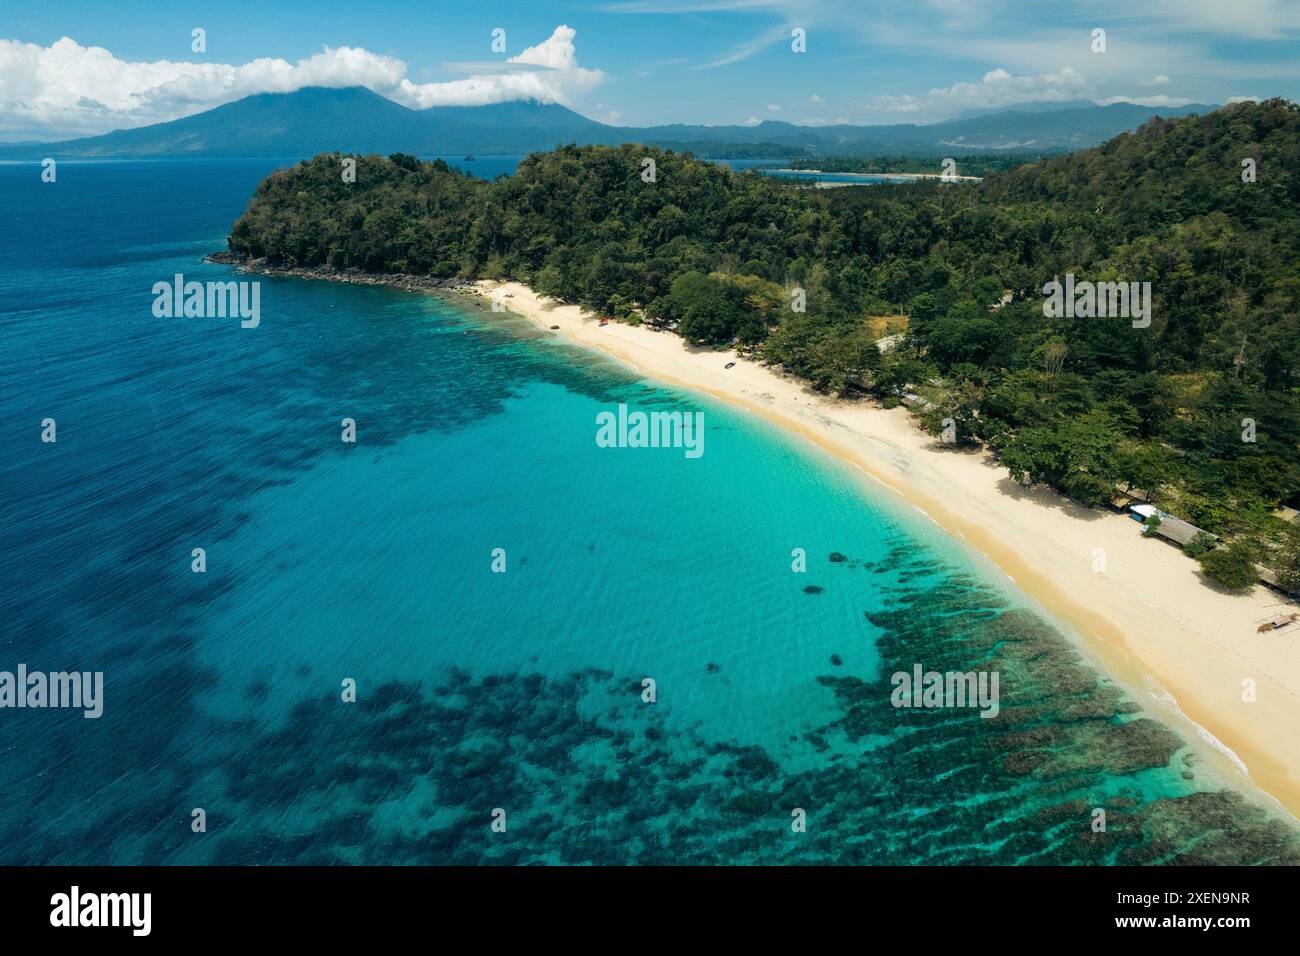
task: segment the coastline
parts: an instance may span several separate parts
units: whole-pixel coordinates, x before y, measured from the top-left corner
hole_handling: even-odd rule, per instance
[[[499,301],[507,310],[574,343],[596,349],[649,378],[708,395],[751,412],[804,438],[886,487],[988,559],[1077,638],[1083,651],[1149,709],[1214,755],[1221,775],[1248,790],[1263,790],[1294,817],[1300,818],[1300,679],[1300,633],[1256,634],[1255,623],[1278,612],[1282,597],[1260,586],[1238,597],[1214,591],[1199,579],[1195,562],[1170,545],[1141,536],[1140,525],[1123,515],[1084,508],[1048,489],[1017,486],[986,452],[947,450],[914,426],[907,411],[819,396],[797,380],[725,350],[695,349],[674,334],[613,322],[603,328],[581,307],[554,302],[515,282],[480,281],[456,290]],[[1255,680],[1257,700],[1242,702],[1242,680]],[[1105,552],[1106,571],[1092,571],[1095,548]]]
[[[379,274],[319,267],[280,267],[224,252],[204,258],[251,273],[393,287],[414,292],[454,292],[500,302],[505,310],[569,342],[599,351],[645,377],[712,397],[759,416],[809,442],[885,488],[991,562],[1071,636],[1084,655],[1210,759],[1222,778],[1300,818],[1300,672],[1300,633],[1257,635],[1255,623],[1280,611],[1284,599],[1259,585],[1240,597],[1214,591],[1199,579],[1195,562],[1171,545],[1142,536],[1139,524],[1120,514],[1084,508],[1049,489],[1017,486],[987,452],[946,449],[916,427],[905,408],[886,410],[872,403],[842,401],[814,393],[803,382],[724,349],[693,348],[675,334],[614,322],[600,328],[593,313],[538,295],[522,283]],[[1240,687],[1247,677],[1257,682],[1257,701],[1244,704]],[[1093,551],[1104,549],[1107,571],[1092,572]]]
[[[838,175],[868,178],[890,178],[914,180],[919,179],[945,179],[945,175],[941,173],[918,173],[896,172],[867,173],[847,172],[836,172],[817,169],[804,169],[778,168],[774,172],[814,175]],[[983,177],[953,174],[947,180],[979,182]]]

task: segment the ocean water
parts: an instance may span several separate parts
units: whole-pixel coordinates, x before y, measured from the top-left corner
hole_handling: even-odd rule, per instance
[[[863,185],[883,185],[908,183],[912,180],[883,175],[825,172],[815,172],[803,170],[781,169],[761,169],[762,173],[776,178],[805,184],[812,183],[821,183]]]
[[[291,279],[261,279],[261,325],[245,330],[236,319],[154,318],[154,282],[237,277],[201,257],[216,250],[272,161],[60,163],[56,184],[41,183],[37,165],[0,165],[0,508],[0,669],[103,671],[103,717],[56,709],[0,709],[0,863],[1041,863],[1296,862],[1295,831],[1221,782],[1185,743],[1095,670],[1001,576],[850,471],[759,421],[693,394],[659,386],[468,299]],[[596,414],[618,407],[704,413],[706,450],[597,448]],[[890,674],[924,669],[998,672],[1001,710],[894,708]],[[206,572],[191,571],[192,548],[206,549]],[[57,442],[40,441],[44,419],[56,419]],[[341,441],[343,418],[356,421],[356,443]],[[505,573],[492,571],[494,549],[505,549]],[[1093,832],[1094,809],[1106,810],[1106,831]]]

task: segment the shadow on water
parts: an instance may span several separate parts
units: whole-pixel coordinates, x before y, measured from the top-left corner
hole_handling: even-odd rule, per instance
[[[433,686],[397,680],[361,693],[356,704],[333,696],[299,700],[283,727],[265,728],[250,720],[212,721],[192,701],[215,678],[186,668],[184,645],[171,649],[174,661],[147,676],[153,695],[134,696],[109,766],[92,738],[67,721],[55,744],[65,759],[8,795],[28,812],[6,812],[0,842],[12,863],[641,863],[1033,864],[1300,863],[1300,847],[1291,828],[1230,789],[1197,790],[1198,763],[1178,738],[1091,670],[1046,623],[940,564],[897,552],[866,572],[901,571],[887,610],[868,614],[883,631],[881,677],[871,680],[825,674],[819,681],[838,715],[781,753],[709,738],[702,728],[668,730],[659,706],[642,703],[640,677],[591,668],[557,678],[526,672],[481,676],[453,667]],[[894,708],[887,675],[919,661],[928,669],[993,669],[1001,674],[1001,714],[985,720],[973,709],[915,710]],[[88,799],[69,799],[86,778],[115,781]],[[209,831],[191,833],[189,810],[204,806]],[[792,808],[806,810],[807,832],[791,831]],[[506,810],[506,833],[489,828],[495,807]],[[1106,810],[1105,832],[1093,832],[1094,808]],[[942,590],[926,579],[953,574]],[[180,743],[204,739],[201,753]],[[60,826],[47,823],[58,806]]]
[[[1060,634],[966,574],[905,549],[877,563],[846,561],[844,573],[879,575],[884,600],[867,611],[881,665],[875,677],[849,676],[829,661],[815,689],[827,703],[827,719],[779,747],[740,746],[708,726],[667,721],[668,703],[642,704],[639,674],[594,665],[567,673],[443,671],[432,681],[362,686],[357,704],[343,704],[331,679],[273,726],[248,717],[213,716],[204,699],[217,691],[254,704],[274,692],[265,680],[243,683],[202,665],[193,640],[218,600],[238,601],[240,581],[215,569],[200,580],[187,571],[191,544],[220,545],[249,523],[256,493],[293,484],[340,453],[339,418],[356,417],[372,455],[416,434],[458,431],[501,415],[539,383],[559,386],[603,405],[664,402],[662,395],[598,361],[538,348],[514,332],[403,292],[267,279],[259,335],[220,325],[159,324],[149,312],[151,284],[180,270],[197,279],[229,279],[227,268],[201,264],[189,244],[224,233],[266,168],[239,164],[69,165],[57,191],[41,190],[27,170],[0,171],[19,227],[0,234],[0,346],[19,376],[0,373],[0,445],[20,451],[0,462],[0,496],[7,508],[1,545],[0,642],[6,662],[62,668],[86,662],[113,675],[104,719],[84,720],[78,711],[6,711],[0,731],[0,863],[1298,863],[1295,831],[1233,791],[1221,789],[1178,738],[1082,663]],[[974,710],[904,710],[891,706],[889,675],[919,663],[932,670],[987,668],[1001,673],[1001,714],[987,721]],[[58,445],[39,445],[35,426],[49,413],[59,417]],[[191,809],[207,811],[207,833],[191,832]],[[807,833],[791,832],[791,809],[807,811]],[[495,807],[507,810],[506,833],[488,827]],[[1093,809],[1106,809],[1106,831],[1092,832]]]

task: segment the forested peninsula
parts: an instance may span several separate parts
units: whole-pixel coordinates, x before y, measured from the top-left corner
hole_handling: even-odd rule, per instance
[[[526,157],[515,174],[489,182],[404,154],[357,157],[354,183],[341,176],[347,156],[327,153],[265,178],[229,237],[230,252],[276,268],[317,267],[443,279],[518,279],[540,292],[628,321],[660,323],[694,343],[737,346],[804,379],[817,390],[893,405],[907,399],[931,433],[991,448],[1018,482],[1049,485],[1083,504],[1099,506],[1131,495],[1208,532],[1189,546],[1215,587],[1248,589],[1260,563],[1285,590],[1300,591],[1300,526],[1288,518],[1300,484],[1300,110],[1283,100],[1239,104],[1179,120],[1154,120],[1097,148],[992,172],[979,183],[918,183],[817,191],[641,145],[566,147]],[[1150,283],[1150,323],[1142,327],[1128,318],[1045,315],[1044,285],[1067,276],[1086,282]]]

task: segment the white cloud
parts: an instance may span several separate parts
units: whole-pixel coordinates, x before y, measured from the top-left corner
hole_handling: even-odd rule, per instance
[[[48,47],[0,38],[0,132],[11,138],[50,138],[91,135],[179,118],[260,92],[289,92],[308,86],[342,87],[363,86],[414,109],[440,105],[477,105],[526,98],[565,103],[601,84],[603,72],[578,66],[572,28],[561,25],[545,40],[501,64],[478,64],[470,77],[446,82],[414,83],[407,78],[408,67],[402,60],[353,47],[329,48],[293,64],[279,58],[260,58],[241,65],[178,61],[127,62],[101,47],[86,47],[65,36]]]
[[[921,103],[917,98],[909,94],[901,95],[883,95],[875,97],[871,102],[871,108],[876,111],[887,113],[915,113],[920,111]]]
[[[622,119],[622,114],[619,110],[608,107],[603,103],[597,102],[589,115],[594,118],[611,125],[619,125]]]
[[[710,69],[729,65],[746,60],[778,42],[790,40],[791,26],[784,24],[774,27],[756,36],[737,44],[724,54],[718,57],[699,65],[694,69]]]
[[[952,116],[968,110],[993,109],[1024,103],[1045,103],[1090,100],[1103,106],[1123,101],[1153,107],[1179,107],[1194,101],[1162,94],[1150,96],[1106,95],[1083,73],[1068,66],[1054,73],[1017,76],[1002,68],[987,71],[979,82],[958,82],[946,88],[932,89],[922,97],[904,94],[876,96],[870,103],[870,109],[878,113],[899,114],[920,114],[926,120],[941,116]],[[1148,85],[1163,85],[1168,82],[1168,77],[1158,76],[1148,81]]]
[[[979,83],[956,83],[946,89],[932,89],[927,96],[933,103],[961,108],[991,108],[1035,101],[1068,101],[1086,96],[1089,86],[1087,79],[1075,69],[1067,66],[1055,73],[1016,76],[1001,67],[986,72]]]
[[[1157,95],[1146,97],[1122,96],[1107,97],[1096,101],[1099,105],[1104,106],[1122,102],[1151,107],[1179,107],[1187,105],[1194,101],[1186,98],[1172,97],[1165,95]]]
[[[1061,102],[1085,98],[1089,88],[1086,78],[1072,67],[1066,67],[1056,73],[1033,76],[1016,76],[1001,67],[985,72],[980,82],[959,82],[948,87],[931,89],[923,98],[910,95],[876,97],[870,105],[875,111],[903,113],[951,114],[965,110],[995,108],[1028,102],[1050,101]]]
[[[481,105],[509,100],[532,98],[545,102],[571,102],[573,96],[588,92],[602,83],[605,77],[603,71],[578,67],[573,39],[577,32],[562,24],[544,41],[507,60],[512,70],[491,72],[491,65],[477,65],[483,70],[463,80],[417,84],[403,78],[394,91],[376,90],[410,107],[420,109],[436,106],[461,105]]]
[[[1219,0],[1160,0],[1159,5],[1172,21],[1181,25],[1185,30],[1200,31],[1226,36],[1235,36],[1256,39],[1279,39],[1294,35],[1300,28],[1300,9],[1291,0],[1233,0],[1232,4]]]

